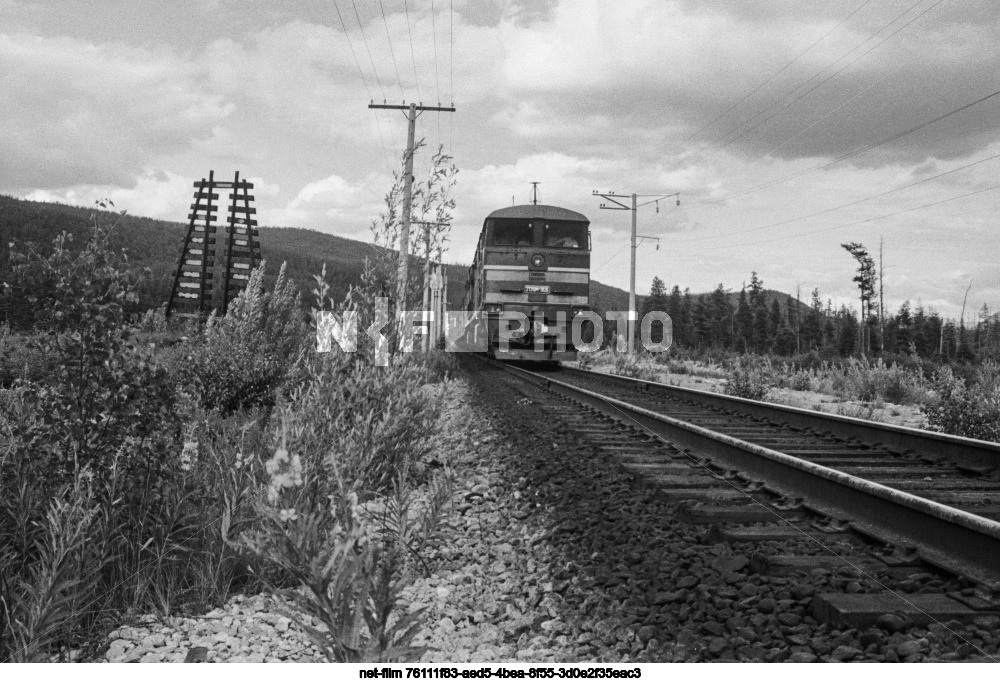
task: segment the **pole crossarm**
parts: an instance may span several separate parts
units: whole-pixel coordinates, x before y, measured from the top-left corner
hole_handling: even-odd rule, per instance
[[[367,106],[371,109],[394,109],[398,110],[409,111],[411,106],[410,104],[402,104],[398,105],[392,104],[376,104],[373,102]],[[434,111],[455,112],[456,110],[454,106],[449,107],[435,106],[425,106],[421,104],[419,105],[413,105],[416,111]]]
[[[679,202],[680,192],[676,192],[671,194],[659,195],[635,195],[638,197],[655,197],[648,201],[638,204],[637,207],[639,207],[654,203],[672,197],[678,197],[678,206]]]
[[[411,223],[423,224],[428,228],[424,231],[429,232],[429,226],[442,224],[423,221],[412,221],[411,216],[412,209],[413,159],[415,152],[415,128],[418,112],[429,111],[455,112],[455,107],[427,106],[415,103],[389,104],[384,101],[381,105],[371,101],[367,108],[374,109],[391,109],[404,111],[408,122],[406,152],[404,156],[404,175],[403,200],[401,220],[402,224],[399,237],[399,261],[397,271],[397,305],[399,310],[405,310],[407,306],[406,296],[409,273],[408,267],[410,232]]]
[[[599,209],[614,210],[632,210],[631,206],[622,203],[617,199],[628,199],[629,197],[618,195],[612,192],[608,193],[602,193],[594,191],[592,196],[599,196],[603,198],[607,201],[613,202],[616,205],[612,206],[604,204],[599,205]]]

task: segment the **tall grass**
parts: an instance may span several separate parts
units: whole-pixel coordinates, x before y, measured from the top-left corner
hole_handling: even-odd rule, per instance
[[[0,660],[38,661],[96,644],[101,635],[135,614],[205,609],[222,603],[234,590],[305,588],[315,601],[294,603],[327,624],[323,650],[336,661],[406,657],[414,623],[399,619],[394,604],[444,508],[448,479],[430,465],[428,449],[440,405],[439,395],[455,365],[447,359],[408,359],[377,369],[368,355],[319,357],[310,350],[310,329],[298,319],[292,286],[281,273],[272,292],[263,291],[259,270],[225,317],[216,317],[203,329],[170,330],[165,320],[148,318],[136,327],[125,319],[124,308],[134,295],[136,276],[121,256],[108,251],[106,233],[96,226],[94,238],[81,250],[72,250],[61,236],[51,256],[26,255],[20,268],[37,293],[40,325],[31,341],[51,364],[51,372],[20,375],[0,397],[0,624]],[[283,468],[281,452],[306,467],[301,481]],[[345,607],[357,615],[349,635],[340,631]],[[331,610],[324,600],[336,584],[343,587]],[[189,337],[167,348],[146,340]]]
[[[743,356],[731,365],[727,372],[724,392],[728,395],[755,400],[766,400],[774,383],[773,369],[769,359],[756,356]]]
[[[930,430],[989,441],[1000,442],[1000,364],[989,360],[975,370],[972,381],[968,383],[954,375],[950,368],[943,368],[933,383],[933,395],[926,408],[926,419]]]
[[[638,354],[632,355],[621,353],[617,353],[613,355],[613,363],[611,367],[611,372],[618,375],[648,381],[658,381],[659,373],[656,367],[644,357]]]

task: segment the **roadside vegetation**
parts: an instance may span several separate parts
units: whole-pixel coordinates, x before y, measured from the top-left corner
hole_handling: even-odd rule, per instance
[[[84,660],[100,651],[105,633],[143,614],[199,613],[221,605],[232,593],[276,592],[330,661],[406,661],[421,653],[410,647],[421,613],[396,613],[397,596],[419,570],[450,498],[448,462],[431,448],[448,376],[455,371],[454,359],[441,353],[399,353],[399,329],[387,324],[389,366],[377,365],[373,343],[362,333],[357,353],[316,351],[315,312],[357,312],[363,330],[373,318],[379,292],[395,290],[395,263],[367,264],[363,281],[342,300],[332,300],[329,281],[317,275],[310,316],[303,316],[296,287],[281,266],[272,286],[264,288],[264,264],[225,316],[212,315],[204,325],[164,319],[161,309],[135,314],[145,274],[109,245],[112,226],[95,221],[90,239],[83,246],[60,234],[50,249],[18,248],[12,265],[22,292],[29,292],[35,320],[23,333],[0,330],[0,602],[0,661]],[[437,156],[434,179],[419,186],[418,198],[441,204],[448,157]]]
[[[632,357],[609,348],[581,356],[580,367],[651,381],[717,391],[740,397],[822,409],[814,394],[827,396],[835,414],[879,421],[892,421],[891,417],[900,415],[900,406],[919,411],[922,428],[943,433],[1000,442],[1000,363],[990,359],[974,364],[958,363],[946,364],[911,356],[897,356],[891,359],[856,357],[823,357],[816,353],[788,357],[719,351],[703,352],[672,348],[669,352],[654,354],[641,352]],[[792,391],[814,397],[795,400]]]
[[[724,392],[736,396],[822,410],[827,402],[837,414],[874,420],[897,421],[939,432],[1000,442],[1000,315],[984,304],[977,313],[975,325],[966,327],[964,302],[960,321],[947,320],[932,309],[905,301],[895,313],[885,310],[881,297],[880,275],[874,259],[861,243],[842,244],[855,263],[861,315],[846,304],[836,308],[814,288],[808,303],[764,287],[764,282],[755,271],[737,293],[725,289],[721,283],[711,293],[695,295],[676,285],[671,289],[657,276],[639,306],[640,317],[654,311],[667,312],[672,322],[672,344],[668,352],[654,354],[641,351],[633,358],[615,351],[618,330],[614,321],[604,324],[604,349],[581,358],[579,365],[625,376]]]

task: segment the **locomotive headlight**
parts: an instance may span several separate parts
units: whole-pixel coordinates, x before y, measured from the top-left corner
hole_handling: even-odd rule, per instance
[[[588,308],[576,307],[575,306],[572,310],[573,317],[578,316],[588,312]]]
[[[486,313],[493,314],[498,314],[503,312],[503,305],[496,303],[489,303],[484,305],[484,309]]]
[[[545,257],[541,254],[534,254],[531,258],[531,262],[532,266],[537,267],[542,267],[545,262]]]

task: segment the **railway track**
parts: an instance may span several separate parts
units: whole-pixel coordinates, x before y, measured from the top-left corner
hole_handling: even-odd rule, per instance
[[[797,538],[819,549],[806,556],[760,557],[754,569],[778,575],[821,568],[847,567],[873,577],[937,574],[918,594],[902,596],[892,590],[880,595],[828,595],[813,606],[818,618],[864,625],[886,612],[906,611],[920,619],[971,619],[1000,611],[1000,445],[879,424],[569,368],[539,371],[493,363],[511,376],[540,388],[563,403],[549,408],[575,432],[612,454],[637,478],[680,506],[679,514],[691,523],[707,525],[707,541],[751,543]]]

